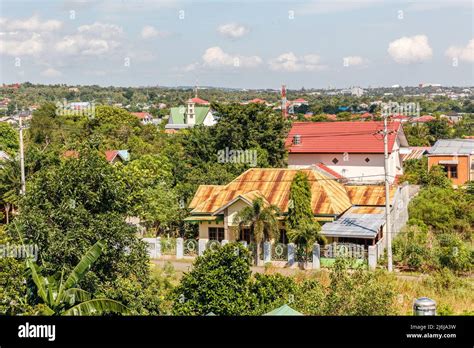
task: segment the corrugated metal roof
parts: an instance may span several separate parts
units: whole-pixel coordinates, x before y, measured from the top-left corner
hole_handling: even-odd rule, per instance
[[[342,153],[346,152],[351,153],[384,153],[383,138],[378,132],[383,129],[383,123],[374,121],[365,122],[294,122],[285,143],[290,153]],[[394,122],[388,125],[389,131],[389,151],[391,152],[399,132],[402,132],[400,123]],[[293,136],[300,135],[301,140],[301,144],[293,144]]]
[[[385,206],[385,190],[384,186],[367,185],[363,186],[351,185],[347,185],[345,188],[349,196],[350,200],[353,205],[364,206]],[[394,196],[397,189],[394,185],[390,189],[390,201],[393,201]]]
[[[439,139],[433,146],[429,152],[429,155],[470,155],[474,154],[474,139]]]
[[[373,209],[369,214],[369,210],[365,211],[359,207],[352,207],[337,220],[323,225],[321,231],[324,236],[331,237],[337,237],[368,238],[372,239],[376,236],[381,226],[385,225],[385,215],[384,213],[385,209],[380,207]]]
[[[199,188],[192,202],[190,207],[193,208],[192,214],[206,213],[213,213],[239,195],[245,195],[252,191],[258,191],[269,203],[278,207],[282,213],[287,212],[291,182],[298,171],[297,169],[285,169],[279,168],[265,169],[253,168],[248,170],[227,185],[216,187],[207,186]],[[343,185],[329,177],[317,171],[308,169],[302,170],[307,174],[310,182],[312,195],[312,207],[314,215],[339,215],[352,206],[348,195]]]
[[[422,158],[424,154],[428,152],[431,148],[432,147],[410,147],[408,148],[409,152],[407,153],[401,153],[402,161],[405,161],[413,159],[418,159]]]

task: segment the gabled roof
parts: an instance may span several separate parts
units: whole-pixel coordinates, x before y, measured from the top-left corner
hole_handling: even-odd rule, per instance
[[[341,179],[344,178],[344,177],[335,171],[331,169],[322,163],[321,162],[315,164],[316,169],[322,171],[327,174],[337,179]]]
[[[405,161],[415,159],[419,159],[423,157],[431,148],[432,147],[426,146],[424,147],[411,147],[407,148],[408,152],[404,153],[400,152],[403,161]]]
[[[424,115],[422,116],[413,118],[411,121],[411,122],[420,123],[425,123],[430,122],[435,120],[437,119],[433,116],[429,115]]]
[[[123,161],[128,161],[129,159],[129,155],[128,150],[106,150],[105,153],[106,160],[109,162],[113,162],[114,159],[118,156]]]
[[[303,314],[295,310],[286,304],[269,312],[263,315],[266,316],[302,316]]]
[[[197,97],[193,97],[195,98],[192,98],[189,100],[197,104],[204,105],[209,105],[210,103],[210,102]]]
[[[433,146],[429,151],[429,155],[474,155],[474,139],[439,139]]]
[[[143,119],[152,117],[152,115],[147,112],[132,112],[130,113],[138,118],[143,120]]]
[[[268,203],[277,206],[283,214],[288,211],[289,196],[291,183],[298,170],[297,169],[275,168],[267,169],[253,168],[248,170],[226,185],[201,185],[190,205],[193,209],[191,214],[211,214],[215,213],[238,196],[242,196],[248,198],[252,195],[256,195],[264,197]],[[351,205],[348,195],[343,185],[339,183],[329,176],[315,170],[307,169],[302,169],[308,176],[310,183],[312,195],[312,210],[315,215],[330,215],[335,216],[339,215],[349,208]]]
[[[362,122],[294,122],[285,143],[290,153],[384,153],[383,137],[378,132],[383,129],[383,123],[374,121]],[[389,137],[389,153],[393,149],[397,136],[401,135],[400,139],[404,146],[408,145],[402,129],[400,123],[396,122],[394,123],[389,123],[388,128],[390,132]],[[294,146],[293,141],[293,135],[300,135],[300,144]]]
[[[182,106],[180,107],[172,107],[170,110],[170,116],[168,124],[170,125],[173,124],[185,124],[185,119],[186,107]],[[202,106],[200,107],[196,107],[194,108],[196,117],[196,121],[195,124],[197,125],[202,124],[210,109],[210,107],[208,106]]]

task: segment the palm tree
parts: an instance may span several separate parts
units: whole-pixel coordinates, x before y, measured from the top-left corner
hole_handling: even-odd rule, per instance
[[[38,266],[30,259],[26,260],[27,267],[31,272],[31,276],[33,281],[36,286],[38,295],[42,300],[45,306],[43,315],[94,315],[112,312],[119,313],[127,313],[128,309],[122,304],[114,300],[103,298],[92,298],[92,294],[76,286],[90,267],[100,256],[105,246],[105,242],[101,239],[91,247],[72,271],[64,283],[63,280],[63,271],[59,284],[55,279],[44,277],[38,274]]]
[[[304,222],[298,225],[294,228],[289,230],[287,234],[290,242],[302,247],[307,256],[315,242],[325,245],[327,241],[325,237],[320,234],[321,226],[316,220],[311,222]],[[306,256],[304,262],[307,262],[308,258]]]
[[[262,198],[258,198],[253,201],[251,206],[246,207],[236,214],[233,222],[238,225],[240,231],[245,227],[250,227],[251,235],[252,240],[256,243],[256,257],[255,264],[257,264],[260,257],[260,243],[263,241],[268,241],[272,239],[279,239],[279,226],[277,217],[279,213],[279,209],[274,205],[265,206],[264,202]]]

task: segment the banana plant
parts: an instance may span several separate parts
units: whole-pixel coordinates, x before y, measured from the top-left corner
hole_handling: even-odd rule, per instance
[[[38,295],[42,300],[45,306],[42,315],[71,315],[75,316],[86,315],[99,315],[111,312],[125,314],[129,311],[126,306],[114,300],[105,298],[93,298],[92,294],[75,286],[83,277],[92,264],[99,258],[106,244],[103,240],[98,240],[86,253],[72,271],[65,281],[63,281],[64,271],[61,274],[60,282],[53,278],[47,278],[40,275],[38,267],[31,259],[27,259],[26,264],[31,273],[32,280],[36,286]]]

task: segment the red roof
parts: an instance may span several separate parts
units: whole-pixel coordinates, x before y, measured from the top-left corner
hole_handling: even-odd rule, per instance
[[[200,98],[196,97],[190,99],[191,101],[197,104],[207,105],[211,104],[209,102]]]
[[[405,120],[409,119],[409,117],[404,115],[402,115],[398,114],[400,115],[395,115],[390,118],[393,120]]]
[[[250,103],[266,103],[266,101],[262,99],[258,98],[255,98],[247,102]]]
[[[365,118],[370,118],[368,117],[372,118],[374,116],[370,113],[367,112],[361,115],[360,116],[360,117]]]
[[[320,162],[321,163],[317,163],[314,165],[323,171],[327,173],[335,178],[340,179],[344,178],[344,177],[335,171],[331,169],[322,163]]]
[[[299,99],[293,100],[293,103],[308,103],[305,99],[301,98],[297,98]]]
[[[290,153],[383,153],[384,149],[382,135],[376,133],[383,129],[383,123],[374,121],[366,121],[362,122],[294,122],[285,143]],[[389,136],[389,153],[394,145],[400,125],[399,123],[390,123],[388,127],[391,132]],[[300,144],[294,146],[293,141],[293,135],[300,135]]]
[[[420,123],[430,122],[436,119],[434,116],[428,115],[425,115],[418,117],[412,120],[414,122],[422,122]]]
[[[105,152],[106,159],[108,162],[112,162],[118,154],[118,150],[108,150],[106,151]]]
[[[135,116],[140,119],[144,119],[148,117],[152,117],[151,116],[148,112],[132,112],[131,114]]]

